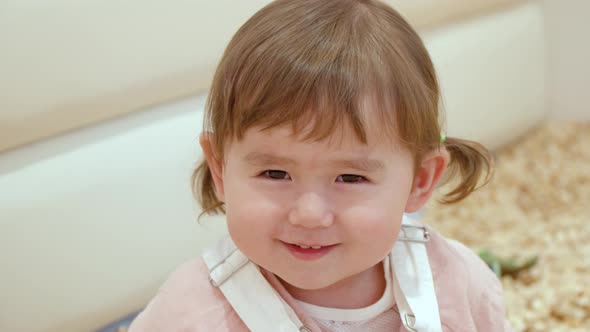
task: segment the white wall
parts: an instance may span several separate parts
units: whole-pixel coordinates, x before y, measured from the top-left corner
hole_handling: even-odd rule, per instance
[[[590,30],[590,21],[587,16],[590,11],[590,0],[545,0],[546,30],[548,45],[549,66],[548,79],[548,101],[553,117],[560,119],[583,119],[590,120],[590,104],[588,97],[590,86]]]
[[[193,98],[160,106],[132,116],[71,133],[0,155],[0,332],[60,332],[91,331],[116,318],[144,307],[168,274],[184,261],[196,257],[203,247],[212,244],[224,231],[225,224],[221,220],[208,218],[196,221],[199,210],[191,196],[190,176],[197,161],[201,159],[198,137],[202,123],[203,98]]]

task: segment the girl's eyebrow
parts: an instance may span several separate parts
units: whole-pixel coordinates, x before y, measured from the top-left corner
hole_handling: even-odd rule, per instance
[[[383,170],[385,167],[384,163],[380,160],[372,159],[358,158],[360,159],[353,159],[337,160],[333,161],[333,164],[337,165],[344,168],[349,168],[365,172],[374,172]]]
[[[356,159],[350,159],[332,160],[327,163],[340,167],[353,169],[365,172],[373,172],[382,170],[386,167],[383,162],[379,160],[373,159],[358,158]],[[255,152],[251,152],[242,159],[248,163],[255,166],[282,165],[296,165],[297,163],[295,160],[290,158],[266,153]]]
[[[255,152],[251,152],[243,158],[246,162],[255,166],[263,166],[271,164],[284,164],[295,165],[296,161],[290,158],[278,156],[266,153]]]

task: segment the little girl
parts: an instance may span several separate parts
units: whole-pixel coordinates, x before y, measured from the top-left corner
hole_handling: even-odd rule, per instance
[[[130,328],[130,332],[153,331],[253,331],[257,332],[338,331],[414,331],[495,332],[511,330],[505,319],[501,283],[482,261],[465,246],[445,238],[406,215],[422,209],[443,177],[454,186],[442,199],[449,204],[467,197],[490,173],[491,160],[488,152],[478,143],[444,136],[439,123],[439,88],[433,65],[419,36],[395,10],[376,0],[277,0],[259,11],[240,28],[226,49],[214,77],[206,109],[205,126],[200,142],[206,159],[194,173],[195,190],[205,213],[225,213],[230,236],[174,272]]]

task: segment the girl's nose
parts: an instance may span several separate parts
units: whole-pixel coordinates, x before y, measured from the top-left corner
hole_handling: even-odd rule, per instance
[[[316,193],[312,192],[308,192],[300,196],[295,203],[293,209],[289,212],[288,219],[291,224],[309,228],[328,227],[332,225],[334,217],[333,214],[322,197]]]

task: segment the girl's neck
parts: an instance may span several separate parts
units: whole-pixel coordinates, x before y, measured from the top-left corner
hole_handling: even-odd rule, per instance
[[[342,280],[325,288],[313,290],[300,289],[289,284],[279,278],[286,289],[294,298],[300,301],[318,306],[343,309],[354,309],[363,308],[375,303],[382,297],[385,290],[386,284],[384,276],[383,263],[381,262],[374,266],[360,273]]]

